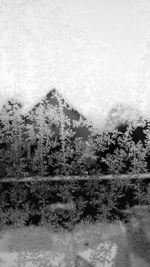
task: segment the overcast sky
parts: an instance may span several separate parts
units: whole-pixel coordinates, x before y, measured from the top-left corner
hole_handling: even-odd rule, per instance
[[[104,120],[112,106],[118,103],[124,103],[140,109],[143,112],[150,115],[150,50],[149,42],[150,40],[150,5],[149,0],[0,0],[0,105],[9,97],[16,97],[24,103],[24,109],[27,110],[50,90],[54,87],[59,91],[81,112],[98,125],[102,125]]]

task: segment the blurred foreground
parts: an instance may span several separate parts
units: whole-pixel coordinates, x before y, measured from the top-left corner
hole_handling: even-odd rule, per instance
[[[69,232],[66,230],[55,232],[51,229],[47,229],[44,227],[33,227],[33,226],[15,230],[1,231],[0,248],[0,262],[2,267],[28,267],[37,266],[41,267],[60,266],[69,267],[73,266],[78,267],[100,267],[104,266],[127,267],[141,266],[146,267],[150,266],[149,256],[150,254],[150,215],[149,211],[142,209],[138,209],[138,207],[127,212],[129,217],[129,223],[124,223],[117,221],[114,223],[81,223],[75,226],[73,230]],[[146,246],[144,250],[142,246]]]

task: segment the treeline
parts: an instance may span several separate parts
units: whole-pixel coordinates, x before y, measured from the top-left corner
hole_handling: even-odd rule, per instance
[[[150,156],[150,123],[141,118],[120,128],[112,130],[107,129],[103,132],[96,129],[85,120],[81,118],[75,121],[65,114],[64,107],[70,109],[57,95],[59,106],[53,106],[45,99],[26,116],[21,115],[20,105],[14,100],[7,103],[0,111],[0,178],[16,177],[20,178],[28,176],[36,176],[73,175],[87,175],[111,174],[134,173],[145,173],[150,171],[150,166],[149,162]],[[80,133],[84,128],[88,133],[88,137],[77,135],[77,128],[80,128]]]

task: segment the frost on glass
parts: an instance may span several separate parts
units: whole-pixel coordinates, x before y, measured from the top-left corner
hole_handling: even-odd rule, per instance
[[[22,227],[34,225],[47,228],[54,233],[68,231],[71,233],[77,224],[112,223],[121,219],[126,220],[125,216],[119,214],[118,209],[123,209],[134,205],[149,205],[150,200],[148,183],[141,179],[130,179],[130,175],[134,174],[136,178],[141,177],[143,173],[148,173],[150,168],[149,164],[150,154],[150,127],[149,122],[141,118],[136,121],[132,121],[118,127],[107,127],[104,132],[96,129],[81,116],[74,120],[70,115],[73,109],[57,94],[55,94],[58,104],[54,106],[45,99],[37,106],[29,112],[27,116],[23,116],[20,111],[21,107],[15,100],[9,102],[0,110],[0,177],[2,182],[0,186],[0,224],[2,228],[13,228],[17,229]],[[107,252],[112,250],[112,243],[110,242],[102,248],[95,247],[89,259],[93,259],[93,264],[97,261],[103,261],[106,257]],[[76,258],[78,253],[76,241],[69,246],[75,246],[71,251],[68,248],[69,256],[65,250],[65,257],[66,264],[70,265],[69,261],[77,262],[81,260],[84,265],[84,261],[81,255]],[[27,255],[29,261],[31,256],[37,266],[37,261],[40,255]],[[93,233],[83,247],[84,251],[93,238],[94,233]],[[19,252],[18,257],[24,258],[24,252]],[[104,175],[110,175],[111,179],[104,179]],[[33,178],[32,182],[28,180],[28,177]],[[81,176],[82,180],[75,179]],[[20,182],[23,177],[25,182]],[[121,178],[123,174],[128,176]],[[82,134],[85,130],[87,134]],[[16,181],[8,180],[12,178]],[[51,263],[47,262],[44,266]]]

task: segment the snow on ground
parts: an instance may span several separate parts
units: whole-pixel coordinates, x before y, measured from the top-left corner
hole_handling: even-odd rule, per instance
[[[1,234],[0,245],[0,267],[15,267],[19,266],[24,267],[31,267],[52,266],[58,266],[59,263],[61,263],[61,267],[65,267],[67,261],[70,262],[70,267],[73,266],[73,262],[77,261],[77,254],[80,259],[86,262],[93,262],[97,251],[99,251],[99,257],[95,259],[95,266],[100,267],[104,266],[103,263],[107,261],[107,265],[105,266],[112,267],[112,261],[116,254],[117,248],[116,244],[109,241],[108,236],[113,236],[119,234],[119,230],[117,225],[104,225],[99,224],[93,225],[78,226],[71,232],[66,231],[61,233],[55,233],[41,227],[29,227],[25,229],[21,229],[8,231]]]
[[[58,266],[58,264],[61,264],[61,267],[65,267],[65,256],[63,253],[55,255],[49,251],[43,251],[29,252],[23,251],[21,252],[0,252],[0,266],[3,267],[15,267],[19,266],[24,267],[35,267],[39,266],[49,267],[51,263],[52,265],[53,266]],[[103,267],[105,262],[105,266],[110,267],[112,267],[113,259],[115,258],[116,254],[117,248],[115,244],[111,244],[111,248],[109,243],[105,243],[105,244],[101,243],[99,250],[100,251],[101,249],[101,257],[96,259],[95,262],[95,267]],[[90,249],[88,249],[78,255],[82,258],[82,261],[88,262],[92,264],[93,262],[94,261],[90,258],[93,256],[94,251]],[[75,258],[72,258],[73,261],[75,261]],[[70,263],[70,267],[73,266]],[[107,256],[106,254],[107,251]]]
[[[126,238],[120,223],[117,222],[113,224],[101,224],[103,223],[91,224],[77,225],[73,231],[55,232],[49,229],[42,227],[27,227],[22,229],[5,231],[1,232],[0,241],[0,267],[57,267],[55,266],[63,267],[93,266],[96,267],[112,267],[120,246],[124,248],[126,245]],[[136,256],[131,254],[130,258],[131,267],[138,266],[148,267],[148,265],[141,259]],[[83,264],[79,266],[79,262]],[[88,265],[89,262],[93,265]]]

